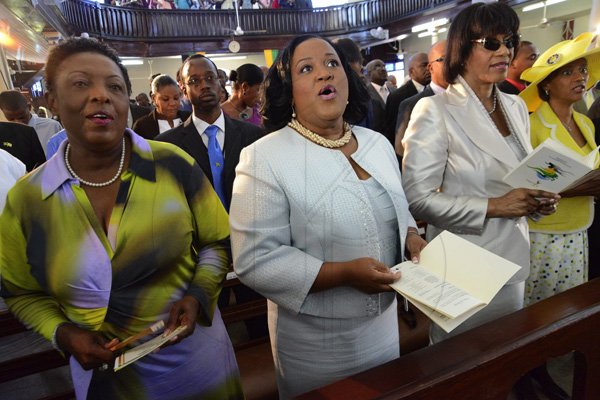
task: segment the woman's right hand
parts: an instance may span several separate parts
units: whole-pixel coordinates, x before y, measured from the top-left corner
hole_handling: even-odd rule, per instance
[[[498,217],[511,218],[526,216],[542,209],[546,209],[558,203],[560,196],[554,193],[540,190],[519,188],[510,191],[501,197],[488,199],[487,217],[492,218]]]
[[[346,263],[345,280],[347,285],[369,294],[374,293],[394,291],[389,285],[400,279],[400,273],[391,271],[386,265],[372,258],[359,258]]]
[[[56,332],[56,343],[61,350],[74,356],[81,366],[86,370],[100,367],[104,364],[113,365],[115,356],[113,352],[108,349],[119,342],[116,339],[109,341],[97,332],[90,331],[69,323],[61,325]]]
[[[391,272],[389,268],[384,264],[372,258],[360,258],[345,262],[324,262],[321,269],[311,288],[311,292],[317,292],[341,286],[351,286],[365,293],[376,293],[390,291],[394,290],[389,285],[400,278],[400,273]]]

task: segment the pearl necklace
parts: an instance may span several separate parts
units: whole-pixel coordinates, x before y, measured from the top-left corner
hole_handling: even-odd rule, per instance
[[[78,176],[75,172],[70,164],[69,159],[70,143],[67,143],[64,157],[66,166],[71,175],[76,179],[82,184],[92,187],[103,187],[107,186],[111,184],[117,180],[121,174],[123,170],[126,151],[126,147],[125,138],[123,138],[121,156],[117,172],[113,178],[108,181],[100,183],[96,183],[87,181]]]
[[[489,113],[487,114],[490,115],[494,113],[497,107],[497,96],[496,89],[494,89],[493,94],[493,106],[491,110],[489,111],[485,110]]]
[[[350,125],[344,121],[343,127],[344,131],[344,135],[340,138],[335,140],[327,139],[303,126],[297,119],[293,118],[287,125],[292,128],[311,141],[317,144],[327,148],[338,148],[342,147],[347,144],[350,140],[352,135],[352,131]]]

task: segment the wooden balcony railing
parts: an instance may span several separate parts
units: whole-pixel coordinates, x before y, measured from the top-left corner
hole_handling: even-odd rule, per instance
[[[234,10],[154,10],[111,6],[84,0],[65,0],[58,5],[65,21],[80,32],[87,32],[93,36],[109,40],[154,42],[195,41],[208,38],[231,38],[237,24]],[[361,31],[391,23],[400,19],[449,3],[457,3],[457,0],[369,0],[360,2],[324,8],[293,10],[274,9],[246,10],[239,10],[240,24],[244,31],[244,36],[294,35],[312,33],[327,36]]]

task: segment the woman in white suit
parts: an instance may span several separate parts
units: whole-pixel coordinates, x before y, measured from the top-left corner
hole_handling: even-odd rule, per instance
[[[526,216],[537,213],[548,214],[553,212],[560,196],[539,190],[513,189],[501,180],[510,171],[532,150],[529,137],[529,120],[526,106],[520,98],[500,92],[495,85],[505,79],[514,48],[519,42],[519,19],[510,7],[500,3],[477,3],[461,11],[454,20],[449,30],[445,62],[445,76],[450,85],[445,93],[422,99],[415,107],[404,139],[403,182],[412,214],[428,223],[427,236],[429,241],[443,230],[448,230],[521,266],[521,270],[514,275],[488,306],[451,333],[453,335],[522,308],[524,283],[529,273],[529,240]],[[449,336],[442,329],[434,325],[429,336],[434,343]]]
[[[416,261],[426,242],[418,235],[415,222],[409,212],[394,151],[384,135],[349,124],[363,119],[369,97],[364,85],[333,44],[317,36],[301,36],[291,41],[267,75],[263,113],[267,129],[276,130],[243,150],[236,171],[230,217],[234,268],[242,282],[268,298],[269,329],[276,369],[280,398],[287,399],[399,357],[399,343],[396,297],[388,285],[401,277],[388,269],[402,260],[406,250]]]

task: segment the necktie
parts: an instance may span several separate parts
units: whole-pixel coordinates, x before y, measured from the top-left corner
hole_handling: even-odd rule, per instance
[[[205,129],[205,133],[208,137],[208,153],[212,176],[213,185],[214,189],[223,204],[227,209],[226,202],[222,182],[222,176],[224,165],[224,157],[217,139],[218,126],[211,125]]]

